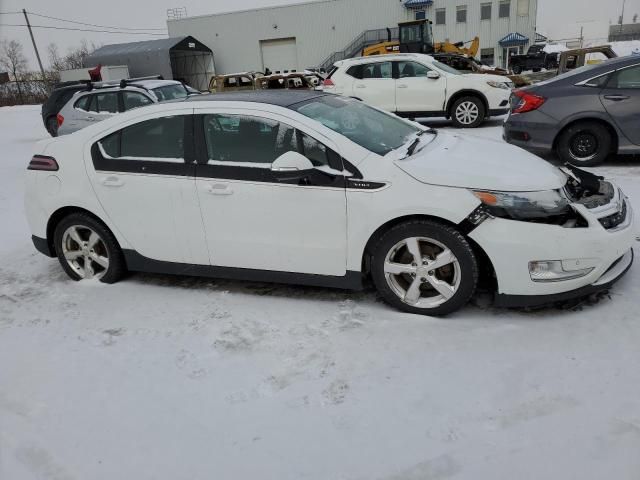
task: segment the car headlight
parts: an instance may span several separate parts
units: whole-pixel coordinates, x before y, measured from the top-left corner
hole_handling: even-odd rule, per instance
[[[569,199],[565,196],[561,190],[555,190],[532,192],[501,192],[474,190],[471,192],[482,202],[486,209],[491,215],[502,218],[507,218],[517,220],[529,220],[540,219],[563,216],[573,212]]]
[[[507,90],[511,90],[511,89],[508,83],[503,82],[491,81],[487,81],[486,83],[490,86],[496,88],[504,89]]]

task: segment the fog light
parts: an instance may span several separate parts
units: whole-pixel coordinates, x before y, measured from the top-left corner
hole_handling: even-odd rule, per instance
[[[587,275],[594,270],[594,267],[575,269],[564,269],[562,261],[557,260],[555,261],[535,261],[529,262],[529,270],[532,281],[537,282],[555,282],[576,279]]]

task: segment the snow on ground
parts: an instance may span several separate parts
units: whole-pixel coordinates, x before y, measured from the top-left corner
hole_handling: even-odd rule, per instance
[[[640,324],[638,317],[640,274],[636,265],[602,302],[571,310],[546,310],[530,313],[489,308],[483,298],[450,318],[438,319],[399,313],[377,300],[374,292],[352,293],[325,289],[138,274],[114,286],[68,281],[57,262],[33,251],[22,210],[22,179],[34,140],[45,137],[36,106],[0,109],[0,349],[0,478],[10,480],[214,479],[569,479],[637,479],[640,468]],[[620,159],[600,170],[620,181],[640,212],[640,165],[637,159]],[[466,134],[500,138],[499,120]]]

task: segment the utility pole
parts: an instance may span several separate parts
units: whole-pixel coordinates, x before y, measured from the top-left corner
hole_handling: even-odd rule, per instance
[[[30,35],[35,52],[40,69],[43,79],[44,81],[45,77],[45,73],[43,67],[37,47],[29,21],[27,14],[26,9],[23,9],[22,11],[24,15],[25,19]]]

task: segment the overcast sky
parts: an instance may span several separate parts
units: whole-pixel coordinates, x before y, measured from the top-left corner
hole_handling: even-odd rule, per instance
[[[94,24],[138,29],[166,29],[166,9],[185,6],[189,15],[195,15],[281,4],[298,3],[290,0],[209,0],[109,0],[105,1],[85,0],[0,0],[0,24],[25,24],[23,15],[3,13],[19,11],[24,8],[29,12]],[[607,25],[611,22],[615,23],[621,10],[623,0],[538,0],[538,29],[552,38],[577,37],[583,25],[586,38],[605,35]],[[120,43],[145,39],[162,38],[154,35],[122,34],[57,30],[36,28],[34,33],[45,68],[48,63],[47,45],[52,42],[57,44],[62,54],[70,47],[79,44],[82,39],[98,44]],[[26,27],[13,27],[0,25],[0,39],[17,39],[23,44],[25,53],[33,69],[37,66]],[[60,22],[35,16],[30,16],[30,22],[34,25],[95,29],[100,28]],[[640,14],[640,0],[626,0],[625,23],[630,23],[634,13]],[[457,5],[464,0],[450,0]],[[162,33],[162,30],[154,30],[153,33]]]

